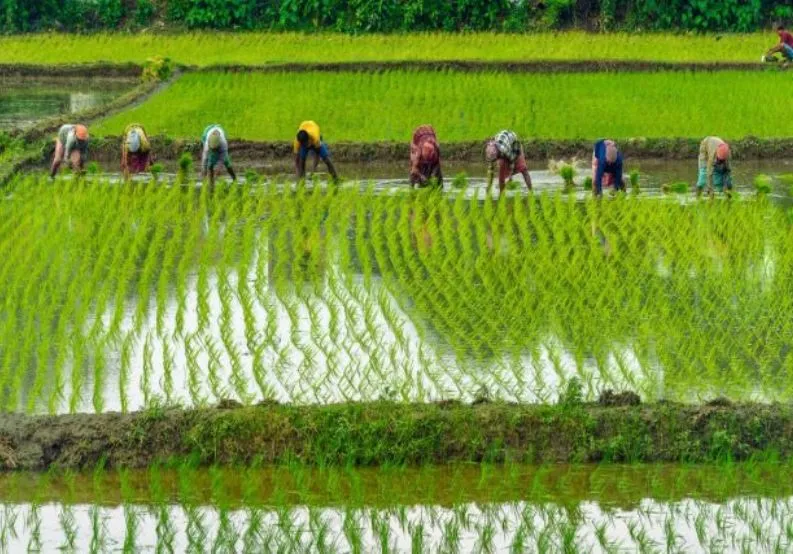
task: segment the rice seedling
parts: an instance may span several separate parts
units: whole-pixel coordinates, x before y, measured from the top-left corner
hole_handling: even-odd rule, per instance
[[[143,63],[153,56],[167,56],[176,63],[203,66],[219,64],[257,65],[289,61],[315,63],[354,61],[429,60],[590,60],[613,59],[662,61],[743,62],[756,59],[757,53],[766,50],[770,41],[768,33],[703,35],[699,34],[652,34],[610,33],[602,35],[573,31],[561,33],[500,34],[492,33],[415,33],[387,35],[377,34],[346,35],[323,33],[237,33],[203,32],[165,34],[154,37],[149,34],[96,33],[89,36],[50,34],[7,36],[0,40],[6,63],[57,64],[61,63],[130,62]]]
[[[92,134],[119,136],[129,120],[141,121],[152,134],[198,139],[201,128],[196,121],[222,121],[231,139],[286,141],[293,139],[295,124],[308,117],[303,107],[293,101],[293,90],[311,88],[315,93],[314,112],[328,142],[408,141],[406,133],[419,121],[432,121],[442,142],[478,141],[492,134],[492,121],[514,121],[512,127],[520,136],[553,139],[596,138],[603,132],[601,121],[611,121],[610,134],[619,140],[634,137],[680,137],[701,138],[717,127],[726,140],[749,136],[776,137],[791,134],[783,102],[758,104],[755,99],[762,93],[773,99],[773,93],[787,83],[785,72],[678,72],[632,73],[544,74],[466,73],[395,70],[375,73],[357,72],[320,73],[191,73],[140,105],[92,125]],[[538,117],[515,120],[514,107],[528,98],[534,99]],[[724,112],[707,99],[727,90],[732,109]],[[661,114],[645,109],[649,105],[668,106]],[[416,95],[417,89],[438,91],[432,95]],[[269,90],[266,102],[261,95],[261,90]],[[503,92],[498,95],[491,94],[495,87]]]
[[[554,401],[573,376],[579,378],[584,398],[596,397],[601,388],[631,387],[644,397],[696,400],[720,394],[734,399],[782,400],[790,397],[791,361],[785,311],[791,308],[787,215],[776,204],[742,198],[733,203],[682,203],[676,200],[623,198],[603,205],[556,194],[478,202],[435,195],[384,195],[342,187],[331,194],[318,187],[295,191],[266,187],[210,194],[106,183],[92,178],[53,195],[33,176],[15,189],[14,203],[0,203],[0,209],[16,225],[20,240],[0,240],[6,286],[2,298],[0,373],[5,407],[30,411],[135,410],[163,398],[168,403],[204,404],[210,396],[254,403],[264,398],[292,403],[373,400],[385,395],[406,400],[473,399],[484,389],[493,400]]]

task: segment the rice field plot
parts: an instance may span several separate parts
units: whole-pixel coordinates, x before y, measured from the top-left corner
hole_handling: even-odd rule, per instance
[[[222,64],[262,65],[266,63],[429,60],[632,60],[715,63],[755,61],[778,40],[772,33],[703,35],[639,34],[614,33],[598,34],[578,32],[516,34],[474,33],[450,34],[398,34],[386,35],[368,34],[356,36],[324,33],[238,33],[198,32],[179,34],[114,34],[100,33],[88,35],[36,34],[0,37],[0,49],[3,53],[3,63],[62,64],[101,62],[142,62],[153,56],[167,56],[179,63],[202,66]]]
[[[791,257],[790,224],[786,211],[763,200],[688,204],[628,197],[609,202],[579,201],[555,193],[498,201],[471,202],[465,195],[385,194],[354,188],[235,187],[214,191],[148,185],[111,185],[100,179],[74,184],[31,177],[17,180],[0,206],[5,231],[0,242],[0,273],[5,284],[0,295],[0,408],[11,411],[48,412],[131,410],[155,404],[205,405],[230,397],[249,404],[265,398],[302,404],[386,398],[419,401],[455,398],[468,401],[480,394],[521,402],[553,402],[572,376],[580,379],[589,398],[605,387],[636,389],[647,399],[696,399],[723,395],[734,399],[783,400],[791,399]]]
[[[92,126],[95,135],[120,135],[129,121],[141,121],[152,134],[198,138],[207,123],[222,123],[230,138],[273,141],[292,140],[300,122],[311,118],[320,124],[326,142],[349,141],[366,143],[382,141],[408,142],[416,125],[433,123],[442,142],[484,140],[502,128],[511,128],[521,136],[548,139],[656,137],[698,138],[715,134],[727,139],[754,136],[767,138],[793,135],[787,102],[776,93],[789,84],[787,74],[728,71],[711,73],[662,72],[650,73],[544,74],[471,73],[396,70],[381,73],[349,72],[327,73],[314,72],[259,74],[212,73],[186,74],[166,90],[141,105]],[[309,103],[299,100],[304,90],[312,96]]]
[[[96,471],[91,475],[77,474],[3,477],[4,500],[1,505],[0,551],[134,552],[221,552],[301,551],[324,552],[583,552],[787,552],[793,545],[793,500],[788,491],[766,491],[768,482],[751,482],[751,478],[765,477],[786,483],[783,467],[747,468],[740,466],[706,468],[711,478],[702,478],[703,471],[683,467],[551,468],[512,467],[397,469],[370,472],[325,470],[317,475],[298,467],[273,470],[248,468],[195,470],[184,465],[173,471],[154,467],[145,473]],[[660,483],[670,486],[655,497],[651,492]],[[624,500],[613,500],[615,489]],[[735,487],[746,478],[748,487]]]

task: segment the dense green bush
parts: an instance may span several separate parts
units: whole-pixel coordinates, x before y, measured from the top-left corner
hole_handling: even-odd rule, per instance
[[[24,32],[50,29],[77,30],[112,29],[123,27],[145,27],[158,20],[172,26],[219,29],[320,30],[348,32],[386,32],[436,30],[449,31],[474,30],[515,31],[577,27],[604,30],[622,29],[635,30],[752,31],[776,21],[793,19],[793,7],[770,0],[0,0],[0,30],[4,32]]]

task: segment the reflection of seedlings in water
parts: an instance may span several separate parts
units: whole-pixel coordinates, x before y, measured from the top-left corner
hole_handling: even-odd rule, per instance
[[[793,196],[793,174],[785,174],[779,176],[778,179],[784,184],[788,186],[788,194]]]

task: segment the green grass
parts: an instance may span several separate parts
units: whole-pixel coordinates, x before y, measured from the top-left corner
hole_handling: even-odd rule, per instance
[[[649,73],[529,75],[522,74],[389,71],[381,74],[365,73],[187,74],[164,92],[137,107],[93,126],[95,135],[119,135],[129,121],[141,121],[151,133],[183,137],[198,137],[207,123],[222,123],[231,138],[258,140],[291,140],[300,121],[313,118],[321,125],[326,141],[408,141],[415,126],[432,122],[442,142],[480,140],[503,128],[512,128],[522,136],[555,139],[611,137],[678,137],[697,138],[713,134],[729,139],[747,136],[780,137],[793,135],[793,121],[788,116],[788,101],[777,93],[789,85],[788,74],[727,71],[714,73]]]
[[[197,33],[172,35],[144,34],[129,35],[125,34],[70,35],[52,34],[3,37],[0,41],[3,63],[61,64],[99,62],[142,62],[153,55],[166,55],[178,62],[191,65],[236,64],[257,65],[278,62],[328,62],[406,60],[527,60],[550,59],[590,60],[601,59],[715,62],[734,62],[759,61],[761,54],[778,41],[772,33],[715,36],[652,34],[613,34],[603,35],[572,32],[513,35],[479,33],[471,34],[426,34],[353,36],[333,34]]]

